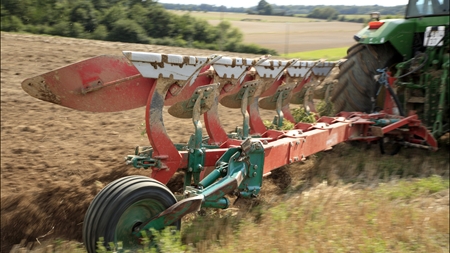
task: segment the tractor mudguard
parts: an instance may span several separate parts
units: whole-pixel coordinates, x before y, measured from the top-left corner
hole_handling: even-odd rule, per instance
[[[431,26],[448,25],[449,21],[448,16],[435,16],[435,17],[400,19],[391,19],[369,22],[369,25],[357,33],[354,38],[358,42],[362,44],[383,44],[389,41],[393,47],[406,59],[410,59],[413,55],[411,48],[415,33],[425,33],[426,27]]]
[[[388,20],[375,21],[380,25],[377,29],[375,25],[370,25],[366,27],[359,32],[355,36],[355,40],[362,44],[383,44],[389,41],[395,49],[405,58],[410,58],[412,53],[409,46],[405,47],[404,45],[412,45],[416,23],[410,20],[400,19],[390,19]]]

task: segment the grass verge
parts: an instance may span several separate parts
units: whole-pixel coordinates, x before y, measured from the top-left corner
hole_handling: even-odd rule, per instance
[[[280,55],[283,57],[290,58],[297,58],[303,60],[313,60],[324,59],[334,61],[332,60],[337,60],[341,59],[346,56],[346,54],[348,47],[342,47],[338,48],[332,48],[328,49],[318,50],[303,52],[298,52],[294,53],[284,54]]]
[[[374,189],[351,189],[350,185],[338,187],[333,187],[321,184],[300,195],[294,194],[280,203],[269,208],[265,207],[258,208],[259,218],[255,220],[255,214],[240,222],[235,232],[216,238],[208,233],[204,234],[209,247],[195,248],[199,252],[334,252],[448,252],[449,246],[448,181],[438,176],[433,176],[428,178],[410,181],[402,180],[395,183],[382,184]]]

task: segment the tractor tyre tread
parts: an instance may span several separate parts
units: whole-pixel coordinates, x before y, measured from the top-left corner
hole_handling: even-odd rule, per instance
[[[389,44],[374,45],[356,44],[348,49],[346,58],[348,59],[340,65],[340,71],[336,78],[338,81],[331,95],[331,101],[334,105],[335,114],[341,111],[357,111],[369,113],[372,109],[371,97],[374,97],[379,86],[379,84],[375,81],[374,76],[378,74],[377,70],[385,67],[395,62],[397,56],[395,49]]]

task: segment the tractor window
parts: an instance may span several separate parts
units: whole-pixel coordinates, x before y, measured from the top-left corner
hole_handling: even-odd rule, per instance
[[[449,0],[410,0],[407,11],[407,17],[429,16],[434,15],[448,15],[449,13]]]

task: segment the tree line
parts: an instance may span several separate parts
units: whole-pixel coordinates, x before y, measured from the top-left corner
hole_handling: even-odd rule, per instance
[[[232,27],[229,22],[224,21],[215,26],[211,25],[205,20],[194,18],[187,13],[181,16],[169,12],[160,4],[153,0],[16,0],[1,0],[1,31],[23,32],[80,38],[136,43],[164,45],[236,52],[277,55],[275,50],[263,48],[257,45],[243,43],[243,34],[238,28]]]
[[[224,6],[220,6],[205,4],[198,5],[188,4],[171,4],[161,3],[167,9],[193,11],[197,11],[208,12],[212,11],[217,12],[232,12],[245,13],[259,15],[273,15],[286,16],[307,15],[312,13],[316,9],[331,8],[335,10],[338,15],[356,15],[369,14],[372,12],[379,12],[383,15],[398,15],[403,16],[406,11],[406,5],[392,6],[389,7],[376,5],[358,6],[332,5],[334,6],[314,5],[281,5],[271,4],[265,0],[260,0],[256,6],[248,8],[228,8]],[[328,17],[324,19],[330,18]]]
[[[207,12],[226,12],[245,13],[247,10],[247,8],[241,7],[227,7],[223,5],[218,5],[202,4],[198,5],[192,4],[177,4],[165,3],[161,3],[161,4],[165,9],[172,10],[194,11]]]

